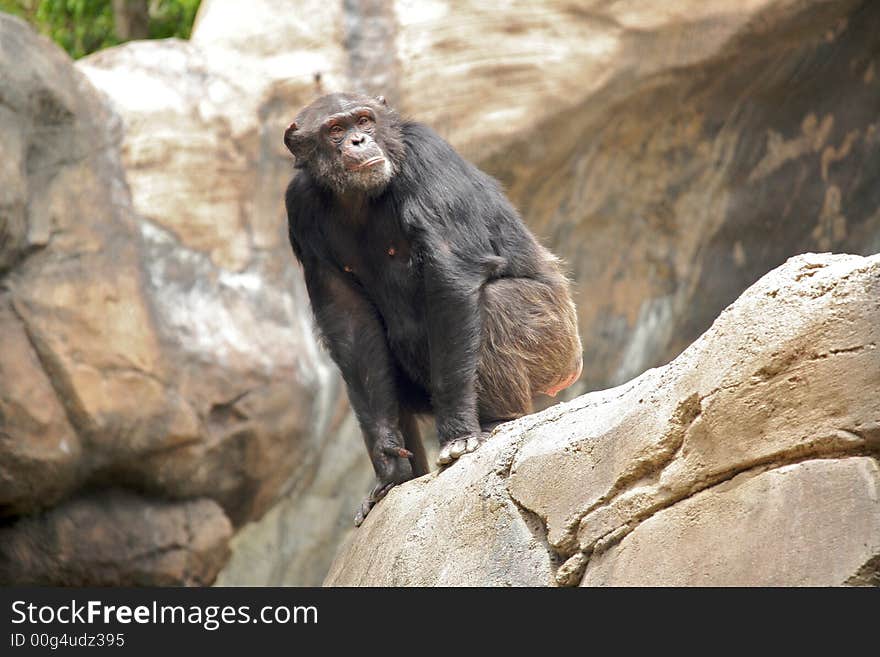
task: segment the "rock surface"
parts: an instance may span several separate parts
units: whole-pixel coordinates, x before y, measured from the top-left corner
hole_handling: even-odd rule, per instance
[[[211,583],[228,557],[232,526],[221,508],[213,501],[205,498],[178,503],[150,500],[122,491],[105,491],[98,495],[91,495],[65,502],[44,515],[28,517],[12,528],[0,529],[0,581],[41,586],[64,584],[70,586],[148,586],[205,585]]]
[[[236,132],[211,102],[225,104],[238,93],[196,66],[175,61],[170,49],[188,47],[180,42],[140,44],[158,70],[139,71],[135,60],[125,60],[129,75],[109,80],[123,85],[117,94],[141,109],[111,106],[62,52],[15,18],[0,15],[0,236],[0,476],[0,510],[9,542],[25,545],[35,523],[52,528],[82,508],[63,503],[43,517],[23,517],[50,509],[83,488],[94,491],[91,504],[101,507],[101,491],[123,486],[144,495],[140,506],[187,514],[193,500],[212,501],[210,515],[221,514],[228,525],[207,557],[202,549],[181,543],[189,561],[176,570],[159,565],[126,576],[130,555],[120,548],[114,565],[107,545],[100,552],[121,582],[170,583],[209,583],[228,556],[229,523],[237,527],[260,517],[281,497],[307,500],[325,448],[344,444],[360,454],[360,441],[349,422],[340,379],[314,340],[304,285],[284,242],[280,168],[289,176],[289,165],[278,157],[276,170],[258,147],[263,143],[256,113]],[[88,551],[76,550],[56,555],[64,564],[29,559],[22,549],[6,553],[5,582],[88,583]],[[162,534],[150,521],[165,522],[159,510],[143,513],[144,522],[124,529],[143,550],[165,551]],[[352,509],[368,484],[369,463],[359,461],[360,473],[348,470],[338,493]],[[115,523],[120,512],[90,514],[95,523]],[[244,176],[251,195],[229,181]],[[310,576],[319,581],[330,555]],[[102,573],[94,571],[92,583],[104,582]]]
[[[668,366],[651,370],[619,388],[588,394],[499,428],[482,448],[445,470],[393,489],[338,554],[325,583],[329,585],[683,585],[836,585],[874,581],[880,558],[880,316],[880,257],[806,254],[792,259],[760,280],[720,315],[710,329]]]
[[[618,545],[592,559],[582,586],[614,585],[619,586],[821,586],[845,584],[859,575],[861,569],[880,555],[880,475],[877,458],[858,457],[815,460],[753,472],[749,471],[664,509],[643,521]]]
[[[313,477],[295,486],[258,521],[247,524],[236,534],[230,545],[232,555],[215,582],[220,586],[239,586],[320,585],[342,537],[353,530],[353,512],[372,482],[372,473],[361,444],[352,445],[344,440],[329,441],[322,452]],[[339,427],[344,436],[357,434],[353,415],[348,415],[345,426]]]

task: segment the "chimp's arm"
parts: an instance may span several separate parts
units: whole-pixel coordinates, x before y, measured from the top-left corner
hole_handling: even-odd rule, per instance
[[[296,227],[305,223],[296,221],[309,194],[297,192],[292,183],[287,199],[291,246],[302,264],[307,289],[316,323],[323,342],[340,371],[346,384],[349,400],[361,427],[370,457],[379,482],[371,495],[374,504],[391,486],[413,477],[409,460],[412,455],[405,447],[399,424],[399,409],[394,368],[381,321],[375,308],[351,279],[308,247],[312,241],[297,235]]]

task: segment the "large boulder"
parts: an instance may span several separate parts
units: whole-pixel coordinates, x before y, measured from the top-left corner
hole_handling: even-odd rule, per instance
[[[764,277],[721,314],[709,330],[675,360],[617,388],[588,394],[499,428],[483,447],[443,471],[394,488],[340,551],[325,582],[329,585],[834,585],[877,582],[880,559],[880,321],[880,256],[808,255],[794,258]]]
[[[203,88],[194,82],[204,71],[171,67],[170,53],[162,54],[168,76],[182,79],[178,98],[131,63],[129,83],[142,93],[144,122],[160,129],[152,136],[129,128],[127,106],[110,105],[62,51],[16,19],[0,14],[0,235],[0,333],[5,347],[0,351],[0,512],[6,518],[5,541],[19,546],[38,545],[47,527],[63,526],[74,516],[109,525],[116,523],[128,504],[105,513],[100,494],[120,486],[139,492],[142,521],[118,530],[143,550],[169,534],[150,524],[178,514],[222,516],[225,530],[213,521],[211,551],[181,544],[189,562],[179,570],[157,568],[118,582],[174,583],[174,573],[199,573],[178,583],[210,583],[227,559],[230,529],[259,518],[283,496],[307,500],[325,449],[362,450],[349,421],[340,379],[315,342],[302,278],[286,248],[277,174],[269,172],[272,201],[266,211],[260,175],[273,163],[261,155],[256,116],[246,126],[218,117],[208,98],[193,102],[193,95],[213,88],[215,102],[227,103],[230,92],[219,79]],[[103,575],[77,563],[89,550],[58,551],[56,564],[28,558],[25,548],[4,551],[4,582],[103,583]],[[343,468],[348,480],[334,493],[353,507],[369,481],[369,464],[359,462],[359,473]],[[48,509],[82,489],[93,491],[82,505],[63,504],[40,518],[14,519]],[[130,560],[122,547],[114,554],[107,544],[99,550],[102,560]],[[228,183],[240,172],[252,195]],[[202,540],[194,529],[168,540]],[[321,565],[302,580],[322,576]],[[152,164],[168,174],[156,177]],[[206,128],[214,119],[223,127]],[[204,163],[202,181],[195,172]]]
[[[131,461],[136,454],[159,453],[196,437],[195,410],[164,384],[163,359],[154,321],[145,293],[146,284],[138,251],[139,239],[118,154],[119,121],[59,48],[34,34],[22,21],[0,14],[0,144],[4,183],[0,208],[3,265],[0,310],[4,347],[0,354],[0,508],[5,517],[49,506],[91,477],[112,471],[113,462]],[[127,434],[127,440],[119,440],[120,429]]]

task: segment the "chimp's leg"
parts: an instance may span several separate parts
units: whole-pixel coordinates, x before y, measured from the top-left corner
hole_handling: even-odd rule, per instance
[[[543,279],[521,278],[500,278],[488,282],[482,289],[482,320],[483,330],[477,374],[477,390],[479,419],[484,435],[500,423],[520,417],[533,412],[533,398],[540,393],[552,396],[577,381],[582,369],[582,349],[577,330],[576,311],[569,294],[567,281],[560,273]],[[478,447],[479,441],[472,438],[468,440],[454,441],[444,446],[438,460],[441,466]]]

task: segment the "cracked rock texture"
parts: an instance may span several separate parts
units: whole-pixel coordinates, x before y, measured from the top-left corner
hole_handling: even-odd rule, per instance
[[[758,281],[720,315],[711,328],[670,364],[647,372],[621,387],[588,394],[499,428],[483,447],[450,467],[393,489],[339,551],[325,585],[831,585],[877,583],[880,547],[880,256],[808,254],[793,258]]]

